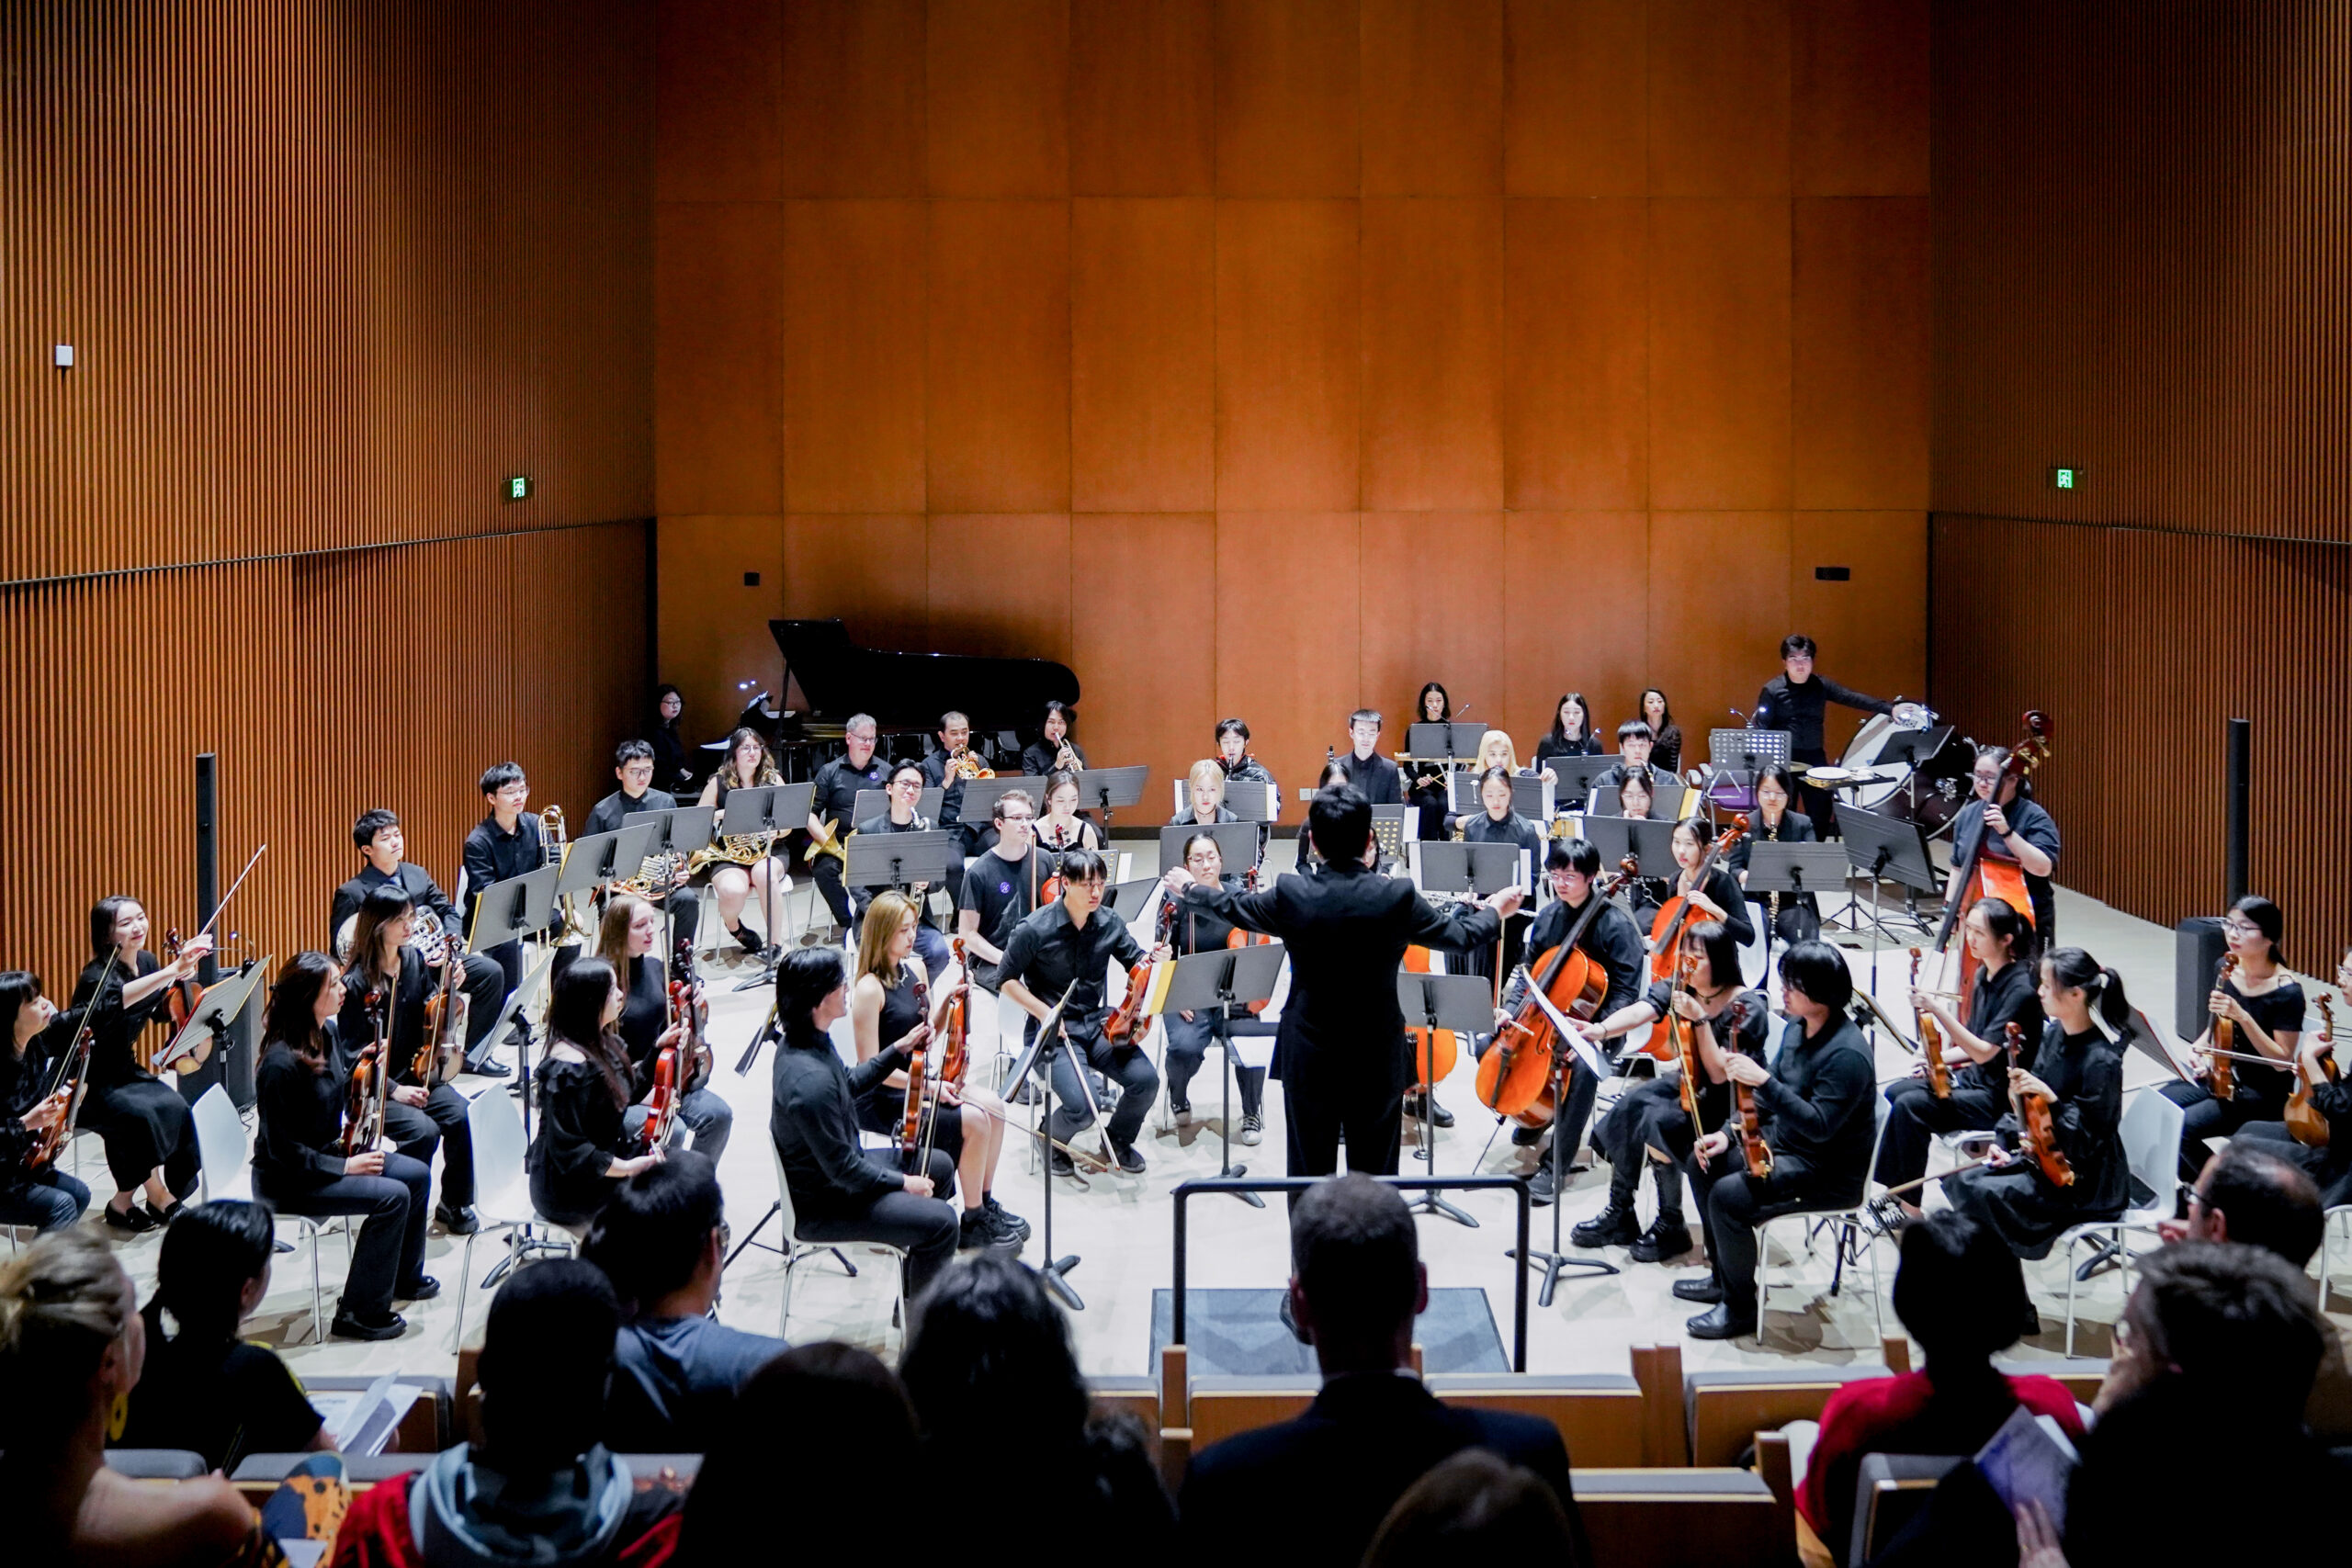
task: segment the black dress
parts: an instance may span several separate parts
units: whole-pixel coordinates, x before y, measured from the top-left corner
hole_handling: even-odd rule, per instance
[[[89,1089],[82,1112],[82,1123],[100,1134],[116,1189],[129,1192],[161,1166],[174,1198],[184,1198],[194,1189],[198,1174],[196,1145],[187,1102],[176,1089],[139,1066],[133,1048],[141,1032],[160,1021],[169,1028],[164,987],[128,1009],[121,1000],[126,981],[153,976],[163,966],[152,953],[141,952],[130,977],[117,964],[101,995],[98,982],[107,967],[105,958],[95,959],[83,969],[74,994],[74,1007],[92,1010],[94,1042]]]
[[[902,968],[899,985],[885,987],[877,1028],[877,1047],[885,1050],[911,1032],[923,1020],[925,1004],[908,977],[911,971]],[[856,1099],[857,1123],[863,1131],[888,1134],[895,1137],[902,1132],[907,1087],[889,1083],[886,1075]],[[931,1138],[933,1145],[953,1159],[960,1157],[963,1128],[960,1111],[947,1107],[945,1115],[939,1116]],[[933,1041],[926,1055],[926,1066],[935,1070],[940,1059]],[[934,1113],[926,1111],[923,1120],[932,1122]]]
[[[2211,1152],[2207,1139],[2232,1135],[2247,1123],[2280,1121],[2293,1081],[2292,1065],[2283,1062],[2277,1066],[2240,1060],[2233,1062],[2233,1098],[2216,1099],[2206,1085],[2177,1080],[2163,1085],[2160,1091],[2184,1108],[2181,1168],[2185,1179],[2194,1181]],[[2301,1032],[2306,1007],[2305,994],[2298,983],[2283,978],[2268,991],[2250,997],[2241,990],[2233,976],[2222,986],[2273,1039],[2284,1032]],[[2251,1042],[2241,1039],[2237,1048],[2248,1055],[2256,1054]]]
[[[583,1224],[602,1207],[614,1185],[607,1170],[614,1161],[639,1152],[625,1146],[623,1125],[626,1107],[616,1103],[605,1076],[594,1063],[551,1058],[541,1066],[537,1080],[540,1116],[526,1161],[533,1203],[546,1218],[562,1224]]]
[[[1763,823],[1760,811],[1750,832],[1740,837],[1723,861],[1735,874],[1735,879],[1748,869],[1754,843],[1805,843],[1817,841],[1818,836],[1810,817],[1785,808],[1778,824]],[[1781,895],[1775,933],[1785,943],[1817,937],[1821,925],[1815,894]],[[1747,901],[1759,907],[1770,919],[1774,898],[1768,893],[1747,894]]]
[[[2070,1226],[2120,1215],[2129,1201],[2130,1175],[2120,1136],[2122,1092],[2121,1050],[2096,1031],[2069,1036],[2054,1020],[2047,1024],[2031,1069],[2055,1094],[2050,1105],[2055,1141],[2075,1175],[2071,1186],[2053,1185],[2029,1156],[2003,1168],[1979,1167],[1946,1179],[1946,1191],[1955,1209],[1996,1231],[2025,1259],[2046,1258],[2056,1238]],[[1996,1125],[2004,1145],[2014,1152],[2023,1147],[2019,1123],[2014,1111]]]

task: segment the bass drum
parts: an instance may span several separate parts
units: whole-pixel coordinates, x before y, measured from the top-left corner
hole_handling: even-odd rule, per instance
[[[1900,758],[1882,763],[1878,760],[1895,738],[1929,729],[1934,716],[1921,705],[1900,704],[1894,714],[1873,716],[1858,732],[1841,761],[1845,769],[1871,774],[1871,781],[1852,790],[1849,798],[1860,808],[1917,822],[1932,835],[1947,827],[1963,802],[1958,782],[1967,775],[1973,754],[1953,731],[1947,730],[1942,746],[1915,767]]]

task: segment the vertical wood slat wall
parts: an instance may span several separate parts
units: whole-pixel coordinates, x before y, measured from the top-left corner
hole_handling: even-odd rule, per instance
[[[389,805],[409,821],[413,853],[448,886],[485,763],[512,756],[575,813],[609,785],[608,751],[643,701],[650,447],[650,12],[625,0],[395,6],[175,0],[123,7],[29,0],[0,9],[0,965],[32,964],[59,990],[84,956],[85,908],[107,891],[142,897],[162,925],[194,929],[193,756],[220,754],[223,883],[261,840],[272,849],[224,920],[269,953],[322,942],[326,895],[351,870],[350,819],[366,805]],[[532,500],[505,504],[502,479],[530,474]],[[371,678],[392,695],[364,709],[354,692]]]

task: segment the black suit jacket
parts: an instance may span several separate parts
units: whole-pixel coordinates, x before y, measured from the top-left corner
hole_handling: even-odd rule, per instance
[[[1307,1414],[1291,1421],[1237,1435],[1193,1456],[1178,1507],[1184,1543],[1207,1555],[1244,1540],[1266,1561],[1289,1568],[1354,1568],[1384,1518],[1406,1490],[1430,1468],[1465,1448],[1481,1448],[1532,1471],[1553,1486],[1569,1520],[1580,1563],[1591,1561],[1570,1485],[1569,1460],[1557,1428],[1536,1416],[1447,1406],[1413,1377],[1386,1373],[1354,1373],[1328,1381]]]
[[[1293,984],[1277,1035],[1276,1067],[1291,1092],[1317,1094],[1328,1103],[1400,1097],[1412,1077],[1396,979],[1408,944],[1461,952],[1492,945],[1499,933],[1499,917],[1485,906],[1432,907],[1408,880],[1384,877],[1358,863],[1329,866],[1318,876],[1282,875],[1271,888],[1247,894],[1195,884],[1186,890],[1186,901],[1212,910],[1229,923],[1281,938],[1288,951]]]
[[[1351,750],[1336,759],[1353,787],[1363,794],[1370,805],[1398,805],[1404,802],[1401,775],[1397,763],[1376,752],[1368,759],[1357,759]]]

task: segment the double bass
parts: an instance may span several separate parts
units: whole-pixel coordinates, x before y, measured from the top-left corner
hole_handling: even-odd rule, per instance
[[[2022,869],[2012,862],[1988,860],[1985,852],[1993,838],[1988,826],[1981,829],[1965,863],[1956,867],[1947,882],[1944,911],[1933,946],[1943,961],[1940,990],[1964,1000],[1976,976],[1979,964],[1963,940],[1954,954],[1951,942],[1967,909],[1982,897],[1996,897],[2018,911],[2030,927],[2037,923]],[[2012,750],[1992,793],[1992,802],[1997,802],[2009,779],[2024,780],[2048,758],[2052,724],[2044,711],[2030,708],[2020,718],[2026,732]]]
[[[2075,1173],[2057,1143],[2049,1100],[2036,1095],[2013,1095],[2024,1150],[2053,1186],[2067,1187],[2075,1183]],[[2006,1047],[2011,1071],[2016,1072],[2023,1042],[2023,1030],[2014,1020],[2006,1025]]]
[[[1521,964],[1529,991],[1513,1015],[1498,1028],[1492,1046],[1479,1063],[1475,1087],[1480,1103],[1527,1126],[1549,1125],[1556,1114],[1555,1082],[1559,1043],[1555,1025],[1536,998],[1538,993],[1565,1017],[1583,1021],[1592,1020],[1607,998],[1608,977],[1604,968],[1577,945],[1612,892],[1637,869],[1630,857],[1621,863],[1619,874],[1595,879],[1582,914],[1556,946],[1538,955],[1532,965]]]
[[[1648,948],[1652,980],[1668,979],[1674,971],[1683,932],[1690,923],[1693,907],[1688,895],[1676,894],[1667,899],[1654,915]],[[1694,893],[1702,890],[1716,862],[1748,831],[1750,818],[1741,813],[1713,842],[1691,875],[1690,886]],[[1662,1032],[1656,1032],[1644,1049],[1648,1055],[1661,1055],[1667,1047]]]

